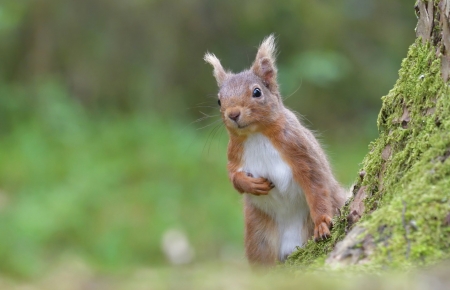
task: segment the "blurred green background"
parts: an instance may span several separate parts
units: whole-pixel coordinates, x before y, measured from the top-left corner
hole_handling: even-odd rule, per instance
[[[218,116],[216,86],[211,67],[202,60],[205,51],[215,52],[225,67],[237,72],[251,66],[258,45],[267,34],[276,33],[279,49],[279,80],[286,105],[304,116],[304,123],[320,135],[339,180],[348,187],[357,175],[359,163],[367,151],[367,144],[377,135],[376,118],[381,104],[380,97],[393,87],[401,61],[414,38],[415,18],[412,1],[366,0],[268,1],[182,0],[76,0],[1,0],[0,5],[0,272],[10,277],[35,277],[66,261],[80,261],[95,272],[114,273],[127,269],[167,267],[174,263],[205,263],[234,260],[243,261],[243,227],[241,198],[229,184],[226,171],[226,146],[228,138]],[[164,250],[181,251],[181,260],[172,262]]]

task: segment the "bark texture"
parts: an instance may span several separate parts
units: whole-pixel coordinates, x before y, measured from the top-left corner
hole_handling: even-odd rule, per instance
[[[292,254],[288,260],[289,265],[321,267],[328,265],[335,266],[353,264],[364,265],[371,268],[382,268],[387,265],[391,266],[408,267],[412,265],[428,264],[449,257],[450,243],[450,148],[450,88],[448,83],[450,72],[450,0],[432,1],[418,0],[415,7],[419,22],[416,28],[417,40],[410,46],[407,56],[402,63],[398,79],[394,87],[386,96],[382,97],[383,104],[378,118],[379,137],[370,144],[369,151],[362,163],[362,170],[353,190],[354,196],[341,211],[341,215],[335,218],[335,227],[332,232],[332,238],[327,241],[319,243],[310,242],[303,248]]]

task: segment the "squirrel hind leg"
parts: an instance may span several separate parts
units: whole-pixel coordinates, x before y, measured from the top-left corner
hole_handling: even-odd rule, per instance
[[[245,213],[245,250],[248,261],[254,266],[275,266],[278,260],[278,252],[279,240],[277,227],[275,222],[272,217],[271,217],[253,205],[246,198],[244,211]]]

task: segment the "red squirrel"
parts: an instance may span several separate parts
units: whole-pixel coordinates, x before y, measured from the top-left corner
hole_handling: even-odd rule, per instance
[[[314,240],[318,241],[330,237],[330,230],[332,226],[332,217],[345,202],[345,192],[334,177],[325,154],[312,132],[303,126],[293,112],[286,108],[283,104],[277,81],[277,69],[275,63],[276,46],[274,36],[270,35],[264,39],[257,52],[256,58],[250,69],[236,74],[225,70],[218,59],[214,54],[206,53],[204,60],[213,66],[213,73],[219,87],[218,102],[222,118],[229,135],[228,153],[228,162],[227,166],[229,177],[235,189],[244,195],[245,237],[245,250],[250,264],[271,265],[284,261],[297,247],[302,247],[314,234]]]

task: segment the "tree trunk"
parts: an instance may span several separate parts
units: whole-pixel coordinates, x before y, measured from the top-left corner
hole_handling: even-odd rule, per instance
[[[393,89],[382,99],[383,103],[378,119],[379,137],[370,144],[369,151],[363,161],[359,178],[353,190],[353,197],[342,210],[341,215],[336,218],[332,236],[328,241],[317,243],[310,241],[307,245],[290,256],[287,264],[304,266],[312,264],[316,266],[331,265],[364,264],[369,267],[380,268],[387,265],[405,267],[431,263],[449,256],[450,244],[450,154],[450,91],[448,82],[450,69],[450,0],[418,0],[415,8],[419,19],[416,30],[417,40],[410,47],[407,56],[402,63],[398,79]]]

